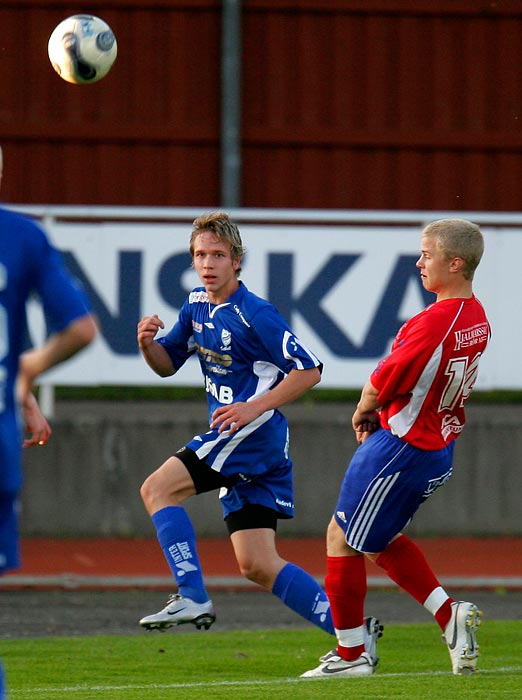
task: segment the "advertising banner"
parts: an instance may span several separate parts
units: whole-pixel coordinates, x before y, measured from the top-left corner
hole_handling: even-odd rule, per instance
[[[299,337],[325,363],[321,387],[360,389],[380,358],[384,356],[402,323],[435,299],[423,289],[416,263],[419,256],[421,227],[417,225],[311,225],[243,223],[240,227],[246,252],[240,277],[249,289],[273,302]],[[176,321],[177,313],[189,291],[199,284],[188,251],[191,224],[134,222],[89,223],[57,221],[45,227],[56,246],[63,251],[69,267],[84,285],[100,322],[101,334],[95,343],[77,357],[42,378],[42,383],[61,385],[153,385],[169,383],[187,386],[202,385],[197,360],[189,361],[174,378],[158,379],[141,358],[136,341],[136,324],[142,316],[157,313],[169,329]],[[486,252],[474,278],[475,293],[485,306],[493,328],[493,339],[481,365],[477,388],[522,389],[522,372],[514,356],[521,325],[516,320],[519,265],[522,254],[522,228],[481,226],[486,239]],[[30,305],[30,325],[35,342],[44,335],[44,324],[37,304]]]

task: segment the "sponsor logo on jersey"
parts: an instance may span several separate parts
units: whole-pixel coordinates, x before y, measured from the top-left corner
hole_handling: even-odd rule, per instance
[[[212,395],[219,403],[227,405],[233,403],[234,399],[233,389],[228,386],[218,384],[211,379],[210,377],[206,376],[205,379],[205,386],[206,392]]]
[[[339,519],[344,523],[348,522],[347,521],[345,513],[341,511],[337,511],[336,514]]]
[[[482,323],[466,329],[460,330],[455,332],[455,350],[459,350],[462,348],[470,347],[479,343],[486,343],[489,335],[488,327],[486,323]]]
[[[205,322],[205,326],[210,329],[213,330],[215,327],[213,323],[211,322]]]
[[[222,351],[226,352],[230,350],[232,335],[230,331],[226,329],[223,329],[221,333],[221,338],[222,344],[220,348]]]
[[[234,304],[233,308],[236,313],[239,317],[245,326],[246,325],[250,329],[250,325],[244,316],[242,312],[238,306]]]
[[[281,506],[293,509],[293,507],[294,507],[292,502],[281,500],[283,499],[276,498],[276,503]]]
[[[196,348],[198,353],[203,359],[207,363],[212,363],[226,367],[230,366],[232,363],[232,357],[227,354],[221,354],[209,349],[207,349],[200,345],[196,343]]]
[[[189,304],[196,303],[208,303],[209,300],[207,292],[202,290],[197,291],[192,291],[189,295]]]
[[[442,420],[441,427],[441,433],[444,440],[447,441],[448,437],[451,433],[459,434],[463,431],[463,426],[460,422],[456,416],[450,415],[445,415]]]
[[[226,368],[218,366],[209,366],[207,371],[217,375],[228,375],[231,370],[227,370]]]
[[[192,323],[193,330],[198,333],[201,333],[203,328],[202,324],[193,320]]]

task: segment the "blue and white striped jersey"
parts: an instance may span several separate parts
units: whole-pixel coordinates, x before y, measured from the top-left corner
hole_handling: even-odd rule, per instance
[[[209,418],[215,409],[222,405],[251,400],[271,390],[293,369],[323,368],[321,362],[292,332],[288,324],[271,303],[250,292],[244,284],[240,283],[239,287],[224,304],[211,305],[204,287],[198,287],[191,292],[180,310],[178,321],[166,336],[157,340],[169,354],[177,371],[194,352],[198,357],[203,375],[208,398]]]

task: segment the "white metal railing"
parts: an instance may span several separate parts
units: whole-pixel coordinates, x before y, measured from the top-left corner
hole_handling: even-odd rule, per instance
[[[464,217],[480,225],[505,226],[522,226],[522,212],[506,212],[423,210],[383,210],[289,209],[253,208],[226,209],[230,215],[239,222],[279,223],[322,224],[366,224],[385,223],[393,225],[408,224],[422,225],[428,221],[443,218]],[[195,208],[173,207],[150,207],[78,205],[10,205],[9,208],[42,220],[56,220],[79,219],[89,221],[147,221],[191,221],[203,212],[217,209],[220,207],[201,207]]]

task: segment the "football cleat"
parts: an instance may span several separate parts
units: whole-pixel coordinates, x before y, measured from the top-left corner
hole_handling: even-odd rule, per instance
[[[377,655],[377,642],[383,635],[383,627],[375,617],[365,617],[365,630],[364,634],[365,646],[365,650],[371,658],[374,666],[378,666],[379,658]],[[327,662],[332,656],[336,656],[338,655],[336,650],[332,650],[318,659],[322,662]]]
[[[377,666],[379,659],[377,655],[377,642],[383,635],[383,625],[380,624],[378,619],[371,617],[365,617],[365,650],[372,659],[374,666]]]
[[[477,629],[481,622],[482,612],[472,603],[461,601],[451,603],[451,617],[443,633],[443,639],[447,645],[452,663],[453,675],[469,675],[476,670],[477,659],[479,655],[479,646],[476,640]]]
[[[208,601],[200,604],[195,602],[189,598],[184,597],[179,594],[175,594],[169,597],[167,604],[162,610],[155,614],[147,616],[141,619],[139,623],[141,626],[149,630],[157,629],[164,630],[172,626],[189,623],[193,624],[199,629],[203,628],[207,630],[214,622],[216,618],[212,601]]]
[[[324,656],[325,660],[317,667],[302,674],[301,678],[326,678],[365,676],[373,674],[375,670],[375,665],[369,654],[365,652],[357,659],[353,661],[348,661],[341,658],[335,650]]]

